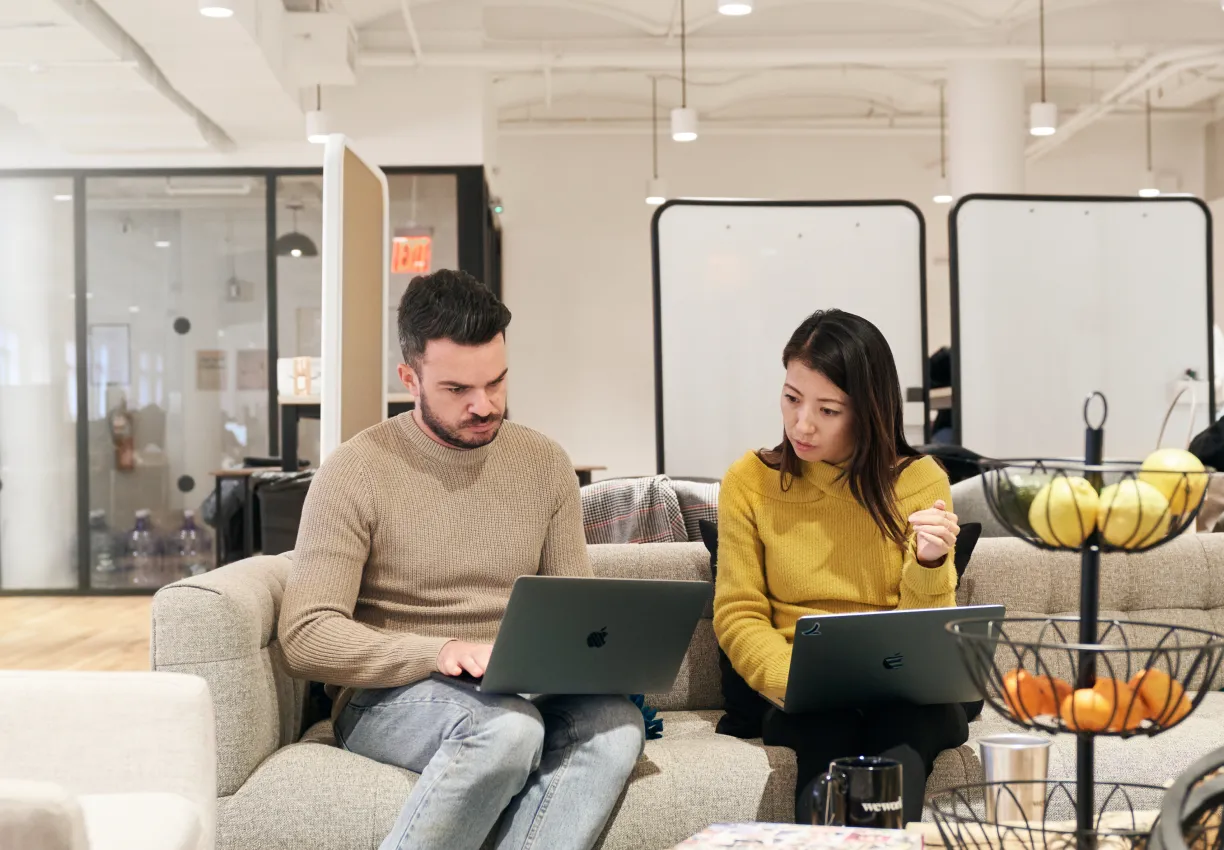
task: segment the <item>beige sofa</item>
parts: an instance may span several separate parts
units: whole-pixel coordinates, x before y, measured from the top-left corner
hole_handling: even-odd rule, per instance
[[[207,683],[192,675],[148,672],[0,671],[0,848],[19,850],[211,850],[214,846],[216,791],[214,716]]]
[[[280,556],[254,558],[160,590],[153,604],[153,660],[156,669],[196,673],[210,682],[217,713],[217,831],[219,848],[376,849],[416,779],[414,775],[338,749],[327,721],[301,732],[306,685],[286,675],[276,635],[278,608],[291,561]],[[791,752],[714,734],[721,703],[715,638],[707,611],[671,692],[647,696],[664,718],[663,739],[649,742],[600,843],[604,850],[652,850],[669,847],[714,821],[787,820],[792,810],[795,769]],[[1166,621],[1224,631],[1224,535],[1188,536],[1157,551],[1128,559],[1105,557],[1102,580],[1102,610],[1125,613],[1132,619]],[[961,586],[961,604],[993,602],[1007,604],[1012,613],[1064,614],[1077,606],[1078,561],[1072,556],[1053,557],[1012,539],[982,540]],[[1162,737],[1124,742],[1108,739],[1099,746],[1098,773],[1103,778],[1159,782],[1175,775],[1197,756],[1224,744],[1224,694],[1212,693],[1194,716]],[[708,556],[701,544],[591,546],[592,561],[597,575],[709,580]],[[972,740],[1010,727],[989,709],[971,727],[971,744],[941,755],[927,790],[981,779],[981,769]],[[1074,736],[1061,736],[1055,743],[1050,773],[1070,777],[1074,771]]]

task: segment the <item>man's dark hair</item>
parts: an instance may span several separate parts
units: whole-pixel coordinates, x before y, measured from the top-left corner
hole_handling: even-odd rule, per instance
[[[416,368],[429,341],[443,339],[462,345],[476,346],[485,344],[504,333],[511,320],[511,313],[488,287],[466,272],[454,270],[441,270],[417,277],[410,282],[401,299],[398,309],[398,331],[402,354],[406,363]]]

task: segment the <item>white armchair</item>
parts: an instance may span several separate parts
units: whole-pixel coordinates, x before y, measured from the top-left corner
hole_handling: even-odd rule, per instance
[[[0,671],[0,847],[27,850],[213,850],[215,841],[216,757],[213,705],[206,681],[196,676],[162,672],[50,672]]]

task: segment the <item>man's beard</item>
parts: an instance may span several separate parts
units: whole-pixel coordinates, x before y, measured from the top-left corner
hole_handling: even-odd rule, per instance
[[[447,444],[458,449],[475,449],[491,443],[499,433],[502,414],[496,414],[486,417],[475,417],[465,420],[459,429],[451,429],[435,416],[428,403],[426,396],[422,393],[417,400],[422,420],[435,436]],[[470,427],[487,423],[495,420],[499,425],[486,435],[473,439],[467,439],[462,436],[462,428]]]

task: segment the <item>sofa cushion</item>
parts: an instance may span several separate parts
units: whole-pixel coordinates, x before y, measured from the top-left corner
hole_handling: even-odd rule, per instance
[[[171,793],[83,794],[77,798],[83,814],[89,850],[196,850],[201,836],[201,823],[197,807],[187,798]]]
[[[709,555],[701,543],[598,545],[588,547],[594,574],[599,576],[630,578],[711,581]],[[646,694],[646,704],[663,711],[686,710],[719,710],[723,704],[718,666],[718,645],[713,630],[711,604],[702,614],[672,689],[666,694]]]
[[[1115,737],[1101,737],[1096,740],[1096,776],[1098,780],[1160,785],[1177,776],[1199,758],[1224,745],[1224,693],[1208,693],[1194,713],[1172,729],[1154,737],[1138,736],[1125,740]],[[1072,735],[1054,735],[1052,739],[1048,776],[1053,779],[1074,779],[1076,772],[1076,737]],[[980,719],[970,725],[970,737],[968,745],[976,751],[980,740],[988,736],[1019,731],[1019,726],[988,708]]]
[[[604,850],[663,850],[716,821],[786,820],[793,810],[795,763],[792,751],[719,735],[713,731],[720,712],[664,712],[664,737],[648,742],[598,846]],[[311,727],[299,743],[283,748],[259,767],[238,793],[219,801],[218,850],[373,850],[390,830],[417,777],[413,773],[381,764],[336,747],[329,722]]]

